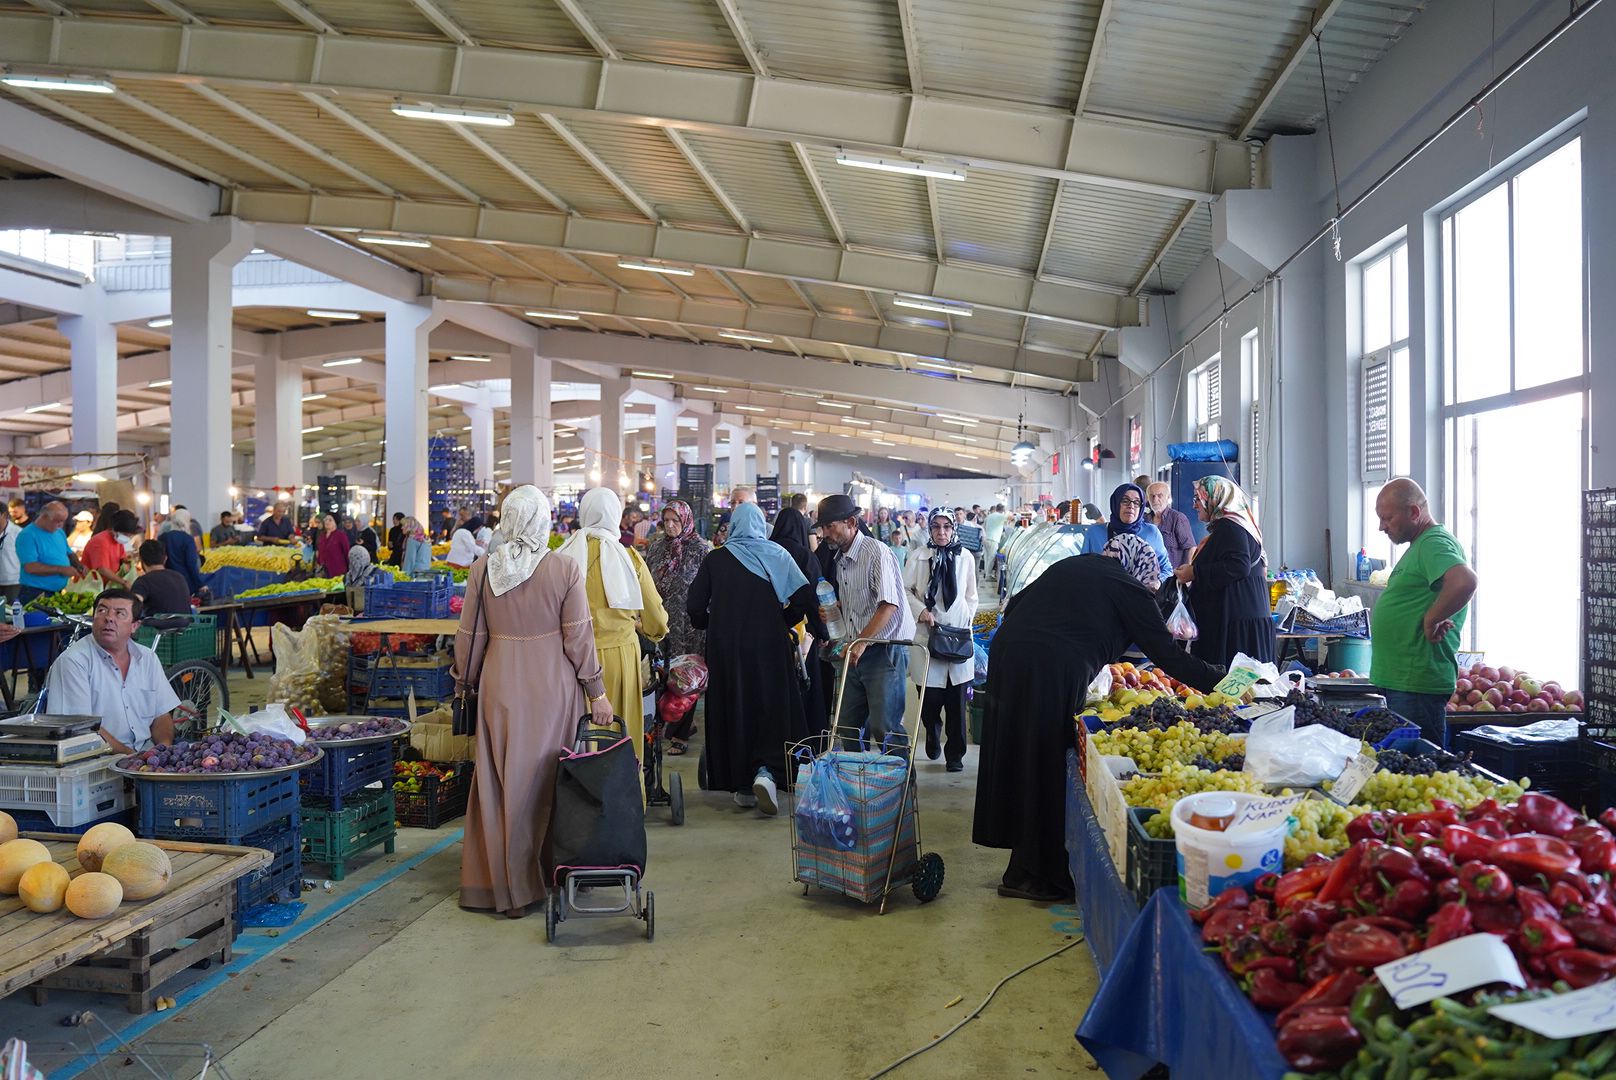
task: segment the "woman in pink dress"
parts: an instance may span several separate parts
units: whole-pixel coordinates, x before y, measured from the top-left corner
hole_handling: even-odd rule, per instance
[[[475,766],[465,822],[460,905],[471,910],[502,911],[516,919],[547,895],[552,869],[549,835],[560,752],[572,743],[579,717],[588,711],[603,726],[611,720],[582,572],[571,559],[547,558],[552,506],[538,488],[523,484],[507,496],[498,533],[504,540],[471,567],[456,639],[453,674],[458,690],[479,689]]]

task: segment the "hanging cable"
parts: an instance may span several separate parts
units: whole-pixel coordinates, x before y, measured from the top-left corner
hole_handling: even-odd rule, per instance
[[[1330,223],[1335,260],[1342,261],[1342,243],[1340,231],[1340,222],[1343,215],[1339,173],[1333,135],[1333,126],[1330,108],[1329,92],[1322,50],[1322,33],[1316,30],[1313,34],[1318,62],[1326,133],[1332,172],[1335,207],[1336,212]]]

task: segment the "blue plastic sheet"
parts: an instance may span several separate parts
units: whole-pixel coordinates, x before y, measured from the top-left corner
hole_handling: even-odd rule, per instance
[[[1254,1007],[1215,957],[1205,953],[1196,927],[1172,889],[1159,889],[1134,924],[1077,1031],[1077,1037],[1112,1080],[1134,1080],[1158,1062],[1167,1064],[1174,1080],[1278,1080],[1288,1069],[1277,1048],[1270,1018]]]
[[[1067,777],[1066,840],[1070,867],[1087,942],[1102,976],[1108,972],[1139,914],[1139,909],[1114,865],[1103,834],[1095,817],[1078,769],[1078,757],[1075,750],[1068,750]]]

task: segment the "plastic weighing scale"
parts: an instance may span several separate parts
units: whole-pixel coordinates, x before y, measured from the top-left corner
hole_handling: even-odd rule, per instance
[[[0,763],[63,766],[111,752],[110,746],[100,735],[101,718],[96,716],[35,714],[0,721]]]

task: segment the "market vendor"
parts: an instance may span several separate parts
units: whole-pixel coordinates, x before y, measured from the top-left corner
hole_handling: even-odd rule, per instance
[[[16,548],[21,570],[21,587],[19,599],[25,603],[39,596],[62,591],[74,579],[85,574],[84,566],[69,547],[63,528],[69,516],[66,506],[58,501],[51,501],[43,507],[34,521],[22,529],[17,539]]]
[[[1383,594],[1375,606],[1371,623],[1371,681],[1385,693],[1388,708],[1421,727],[1422,736],[1446,748],[1447,740],[1446,706],[1457,680],[1456,654],[1470,601],[1478,581],[1457,538],[1433,519],[1426,494],[1414,480],[1398,477],[1382,487],[1375,504],[1380,530],[1395,543],[1410,545],[1391,572]]]
[[[1073,717],[1081,710],[1087,687],[1101,669],[1121,655],[1131,641],[1169,675],[1202,691],[1211,691],[1225,672],[1188,655],[1171,636],[1153,595],[1159,580],[1159,557],[1145,540],[1125,532],[1108,540],[1105,554],[1085,554],[1061,559],[1009,601],[991,644],[972,841],[984,847],[1009,848],[1012,854],[997,891],[1002,896],[1051,903],[1073,896],[1064,832],[1066,751],[1074,744]]]
[[[260,521],[256,533],[259,543],[268,544],[285,545],[290,543],[295,532],[293,523],[287,516],[284,502],[276,502],[269,515]]]
[[[100,716],[100,735],[116,752],[129,753],[173,742],[174,722],[172,712],[180,703],[154,651],[133,641],[143,613],[141,600],[129,589],[113,588],[98,594],[93,608],[91,633],[65,650],[52,665],[46,683],[48,705],[54,714]]]

